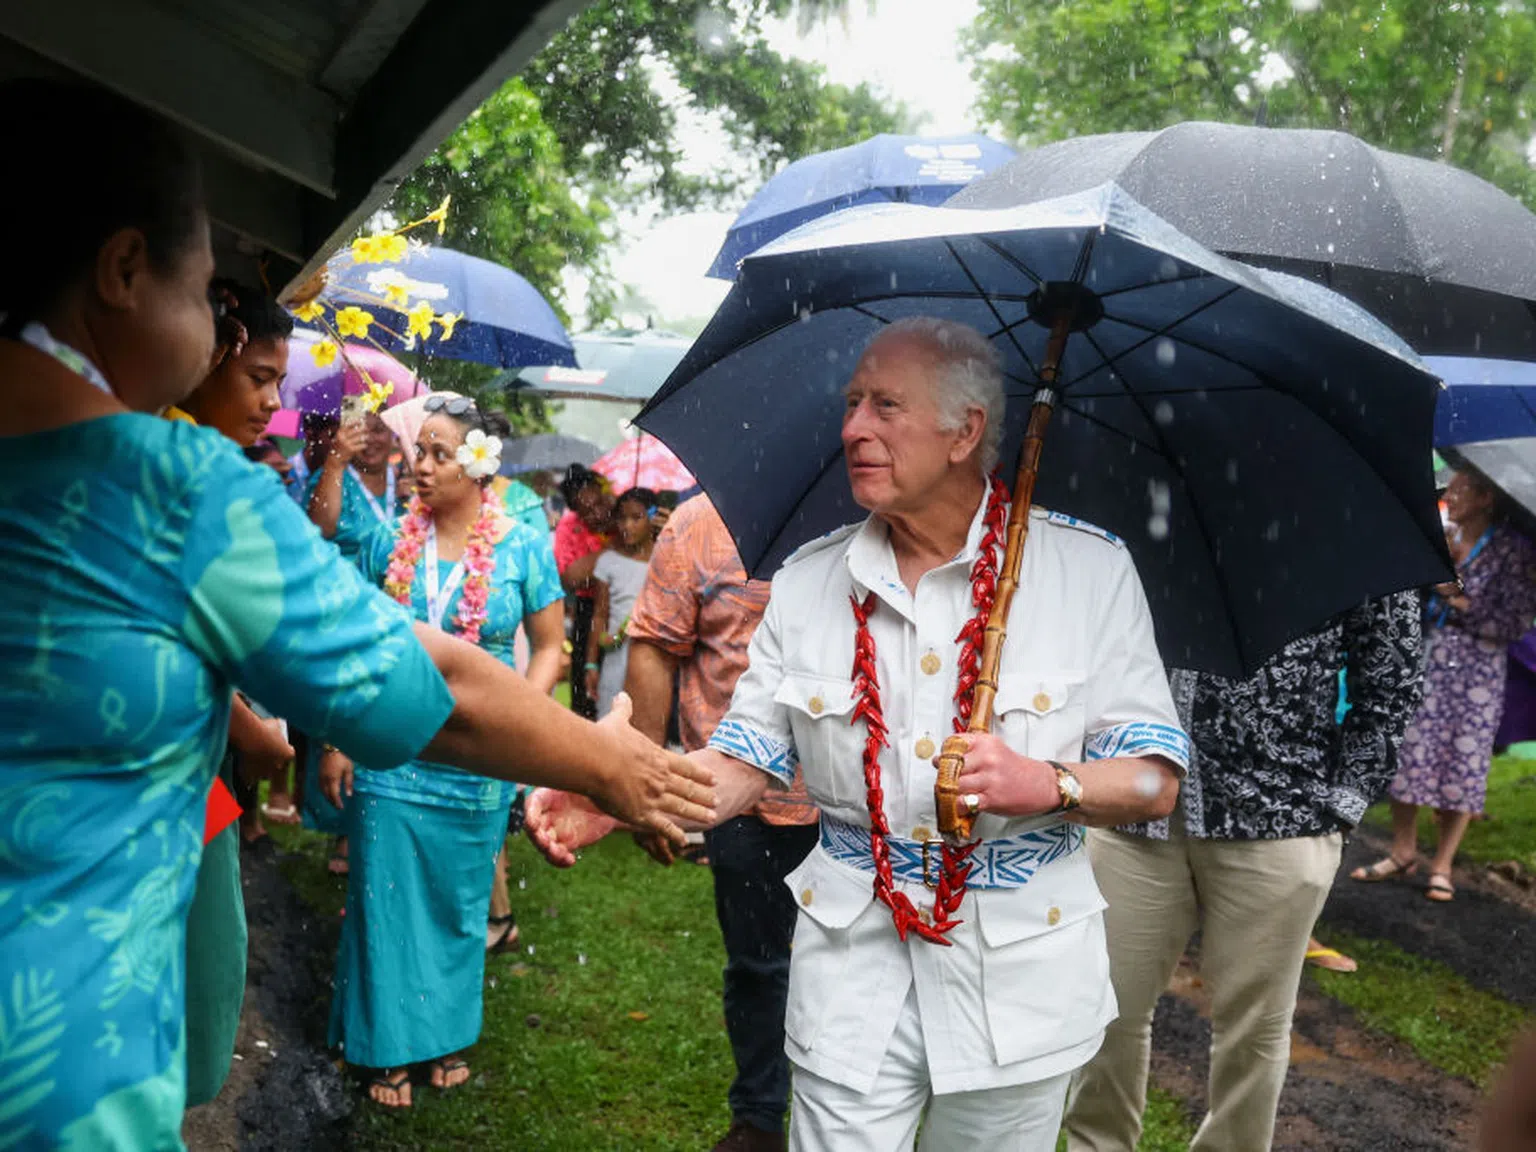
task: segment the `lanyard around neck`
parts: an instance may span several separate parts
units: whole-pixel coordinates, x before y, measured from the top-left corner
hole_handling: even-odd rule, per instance
[[[386,492],[382,503],[368,488],[357,471],[349,465],[347,469],[357,484],[377,520],[381,523],[387,523],[392,519],[391,514],[396,502],[396,479],[394,469],[386,466]]]
[[[439,589],[439,561],[435,521],[428,529],[426,545],[424,551],[426,574],[427,621],[432,627],[443,630],[442,620],[448,603],[466,573],[463,557],[451,567],[444,585]]]
[[[25,324],[18,335],[20,340],[49,356],[109,396],[116,396],[111,385],[95,364],[77,350],[54,338],[44,325],[35,321]]]

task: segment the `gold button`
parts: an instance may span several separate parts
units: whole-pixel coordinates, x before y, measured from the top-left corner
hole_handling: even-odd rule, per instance
[[[932,831],[928,826],[920,825],[912,829],[911,837],[914,841],[921,842],[928,841],[934,838]]]
[[[822,699],[818,696],[814,696],[809,699],[808,705],[810,712],[814,715],[818,715],[824,711],[825,705]]]
[[[809,907],[813,901],[814,894],[812,889],[808,888],[801,891],[800,897],[802,904]]]
[[[1058,924],[1061,918],[1061,912],[1059,907],[1052,906],[1047,913],[1047,920],[1049,925],[1054,926]]]
[[[1051,698],[1046,692],[1040,692],[1035,695],[1032,702],[1033,706],[1036,711],[1041,713],[1049,711],[1052,703]]]
[[[918,915],[920,920],[924,925],[928,925],[932,923],[932,917],[928,908],[924,907],[919,909]]]
[[[926,736],[917,741],[914,750],[915,754],[919,759],[928,760],[932,758],[937,750],[934,741]]]
[[[921,658],[920,666],[923,673],[930,676],[935,675],[939,672],[942,666],[942,662],[939,656],[931,652],[926,654]]]

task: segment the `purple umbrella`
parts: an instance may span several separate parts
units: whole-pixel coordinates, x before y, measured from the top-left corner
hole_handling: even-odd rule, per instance
[[[327,365],[316,364],[312,351],[323,337],[306,330],[298,329],[293,332],[288,374],[281,388],[283,408],[312,414],[339,415],[343,395],[363,394],[369,388],[363,372],[375,383],[393,385],[393,391],[385,402],[386,408],[419,395],[425,395],[431,390],[394,357],[368,345],[347,342],[344,355],[338,355]]]

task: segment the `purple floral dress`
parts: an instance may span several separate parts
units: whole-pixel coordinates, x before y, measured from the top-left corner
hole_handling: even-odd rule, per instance
[[[1508,646],[1527,631],[1536,617],[1536,546],[1514,530],[1498,525],[1477,554],[1459,568],[1469,605],[1465,612],[1451,612],[1429,632],[1423,702],[1405,734],[1390,795],[1401,802],[1475,814],[1483,810],[1489,766],[1503,707]]]

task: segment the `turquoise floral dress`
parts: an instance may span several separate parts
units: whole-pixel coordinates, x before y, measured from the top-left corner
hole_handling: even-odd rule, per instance
[[[444,1056],[472,1046],[481,1032],[485,931],[495,856],[506,836],[509,810],[516,786],[419,759],[390,772],[355,772],[354,795],[346,806],[351,868],[335,976],[329,1042],[340,1047],[349,1063],[372,1068],[391,1068]],[[511,521],[497,546],[480,646],[511,668],[515,633],[524,619],[564,599],[549,539]],[[366,543],[361,560],[365,576],[382,587],[395,541],[394,530],[380,530]],[[424,556],[412,582],[412,607],[417,620],[428,621]],[[463,584],[444,604],[443,622],[452,632]]]
[[[447,687],[412,634],[407,613],[365,583],[279,490],[273,471],[250,463],[218,432],[127,413],[6,440],[0,466],[0,876],[0,1148],[179,1149],[184,1093],[185,924],[201,854],[205,799],[227,738],[230,693],[237,685],[306,729],[383,769],[412,759],[440,727],[453,707]]]

